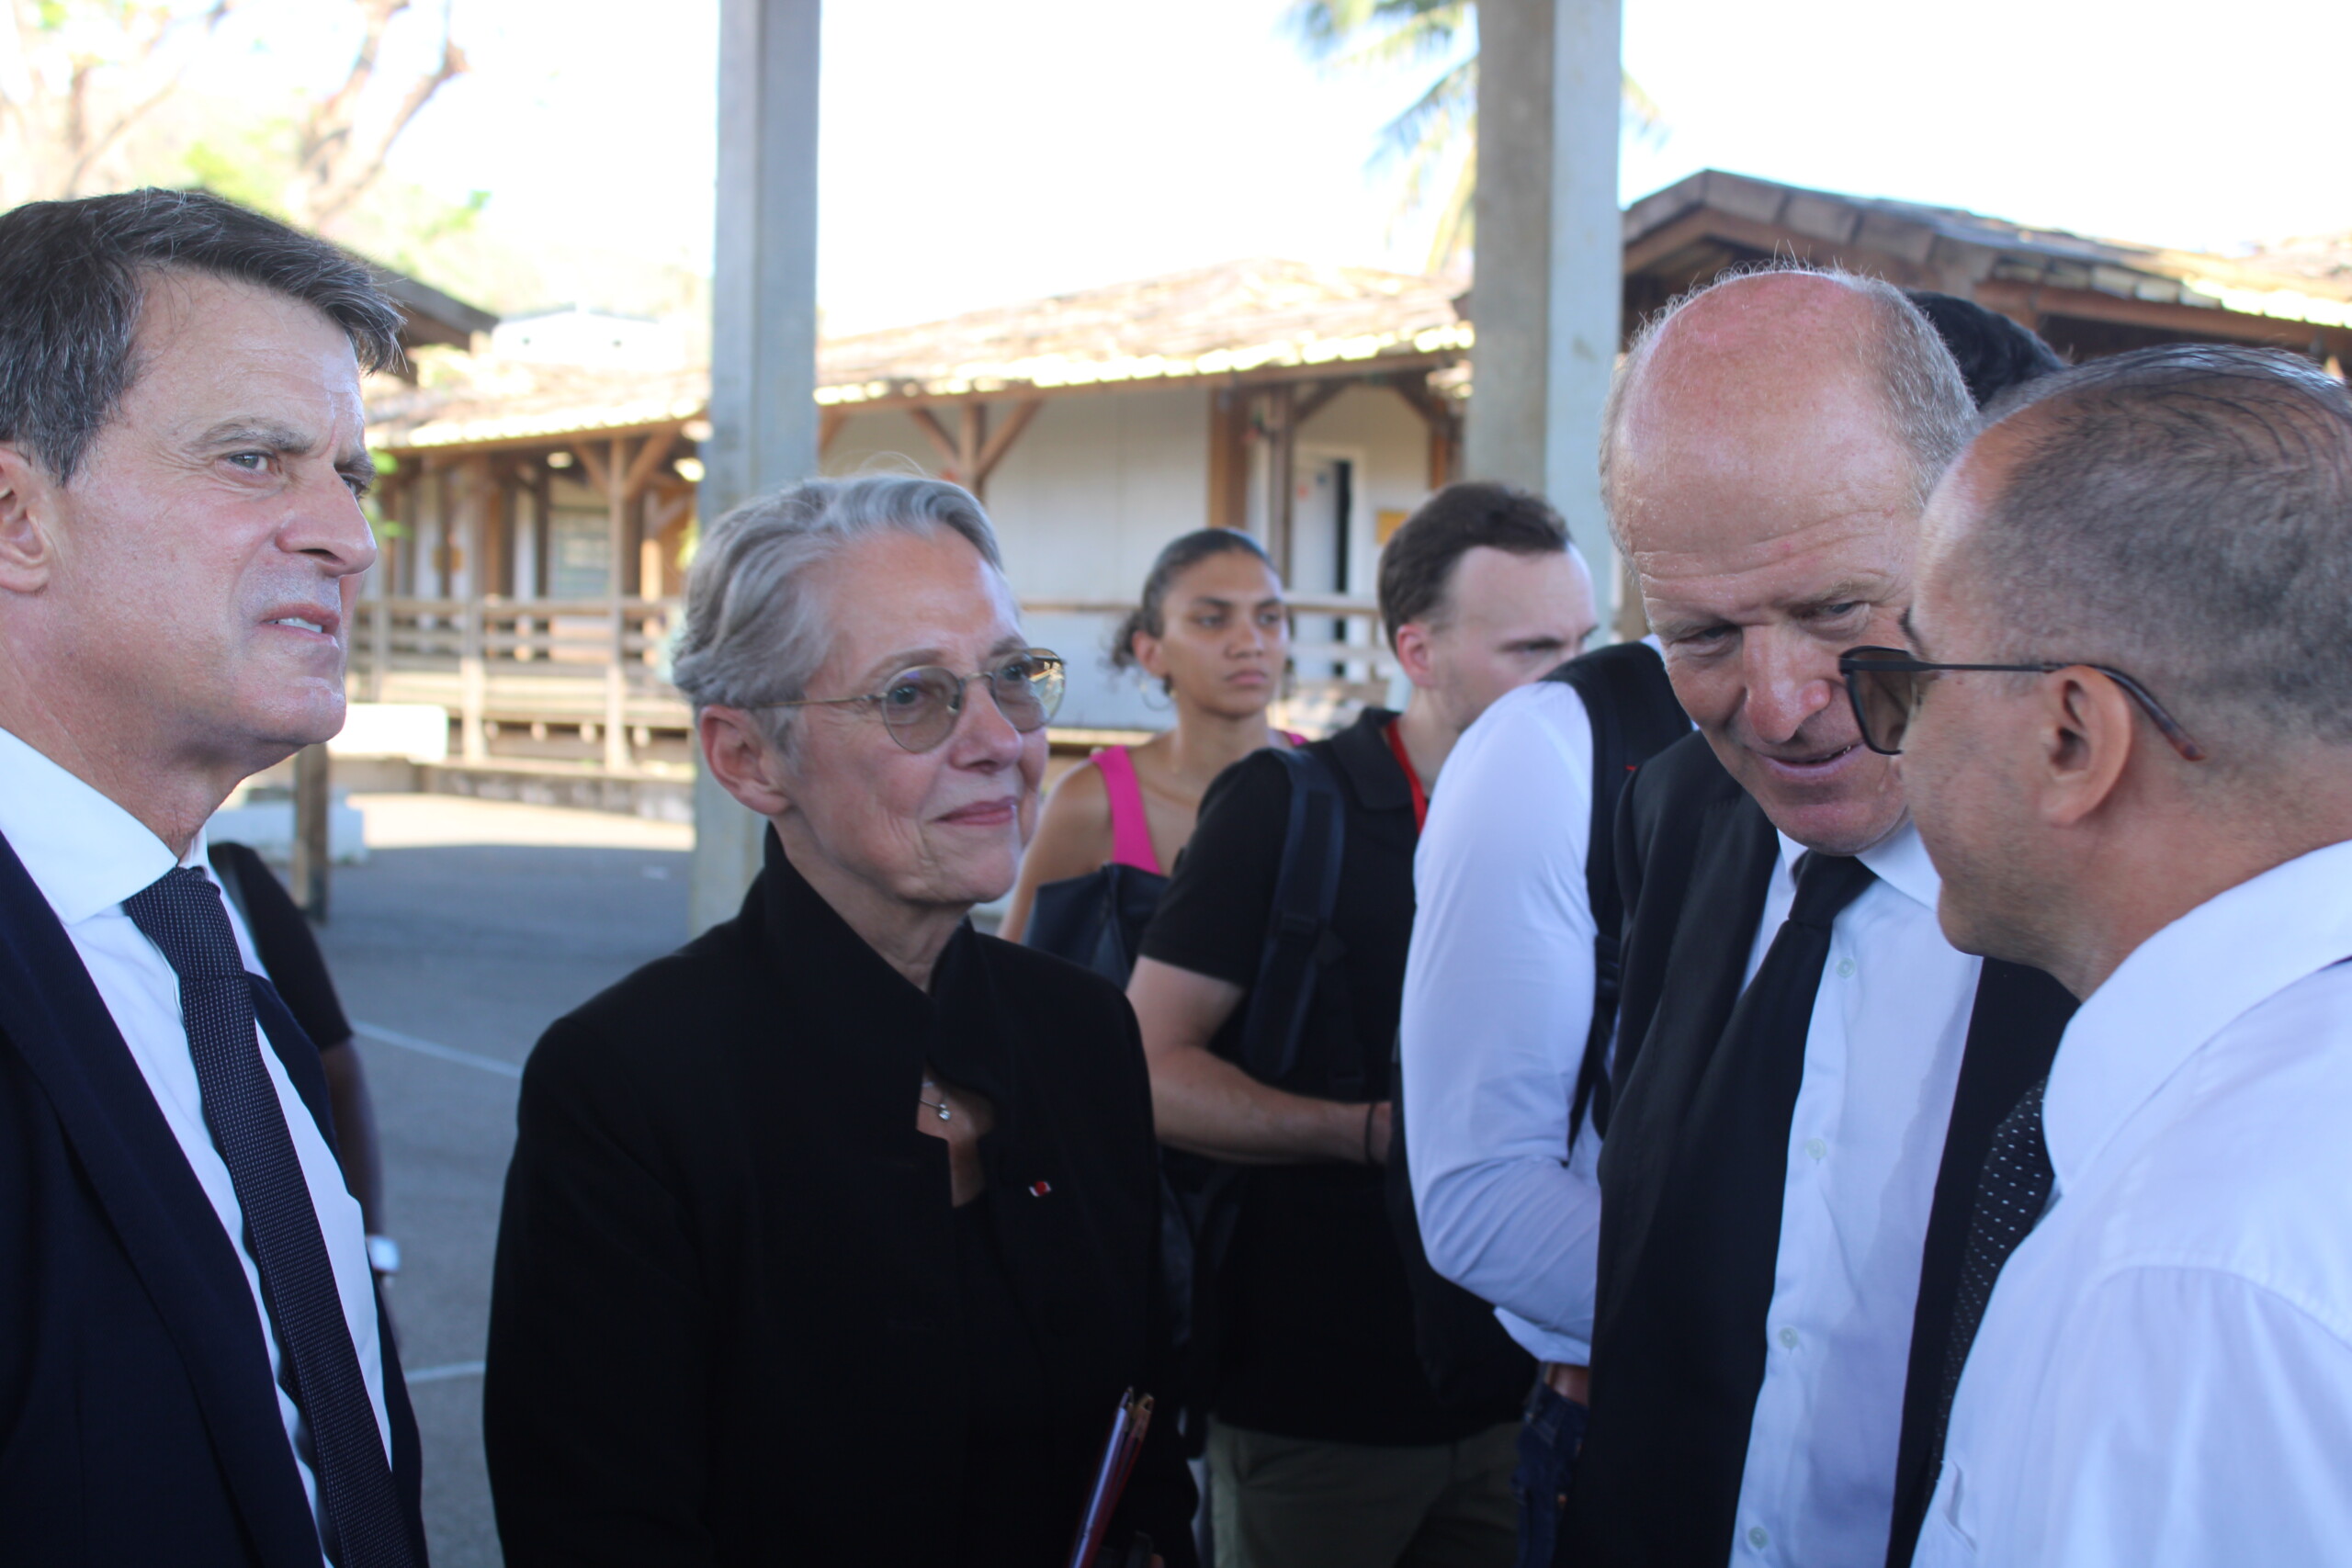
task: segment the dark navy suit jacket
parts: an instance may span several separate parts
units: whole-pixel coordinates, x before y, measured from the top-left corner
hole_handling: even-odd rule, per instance
[[[4,838],[0,838],[0,1561],[67,1568],[149,1568],[158,1563],[320,1568],[321,1544],[280,1415],[254,1301],[237,1255],[66,932]],[[329,1142],[334,1142],[319,1055],[266,982],[254,987],[263,1031]],[[393,1469],[419,1563],[424,1562],[416,1428],[389,1335],[383,1336],[383,1387],[393,1435]]]

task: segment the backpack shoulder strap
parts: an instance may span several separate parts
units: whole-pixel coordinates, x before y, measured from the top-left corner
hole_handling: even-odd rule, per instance
[[[1544,678],[1572,686],[1583,701],[1592,730],[1591,813],[1586,861],[1587,891],[1595,922],[1595,1005],[1571,1112],[1571,1139],[1590,1107],[1597,1125],[1606,1122],[1608,1089],[1607,1056],[1618,1006],[1622,978],[1620,943],[1624,907],[1610,850],[1617,805],[1634,769],[1689,732],[1690,725],[1668,682],[1661,657],[1645,643],[1626,641],[1572,660]]]
[[[1240,1046],[1240,1065],[1261,1082],[1278,1083],[1294,1070],[1337,895],[1344,848],[1345,815],[1338,781],[1328,762],[1311,748],[1265,750],[1287,770],[1291,789],[1287,823],[1260,970],[1250,998]]]

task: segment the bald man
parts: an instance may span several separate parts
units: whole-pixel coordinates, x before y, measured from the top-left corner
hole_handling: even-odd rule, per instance
[[[1984,1170],[1967,1260],[1976,1289],[1948,1349],[1949,1432],[1918,1564],[2064,1563],[2070,1568],[2342,1562],[2352,1528],[2352,1229],[2344,1221],[2352,1151],[2352,399],[2335,378],[2292,354],[2185,343],[2113,356],[2059,378],[1983,434],[1935,493],[1908,645],[1849,660],[1872,745],[1901,755],[1905,790],[1943,877],[1941,921],[1962,948],[2044,965],[2084,999],[2047,1077],[2021,1097]]]
[[[1909,820],[1893,765],[1863,746],[1837,666],[1846,648],[1889,640],[1909,599],[1913,555],[1925,499],[1974,424],[1968,389],[1931,326],[1898,291],[1875,281],[1794,269],[1731,278],[1684,299],[1645,327],[1622,366],[1605,420],[1601,474],[1614,534],[1634,566],[1674,690],[1698,729],[1641,769],[1620,812],[1614,851],[1626,908],[1623,990],[1604,1142],[1589,1426],[1562,1538],[1564,1560],[1585,1563],[1763,1563],[1863,1568],[1908,1555],[1970,1195],[1996,1121],[2045,1066],[2072,1000],[2046,975],[1958,953],[1937,928],[1937,875]]]

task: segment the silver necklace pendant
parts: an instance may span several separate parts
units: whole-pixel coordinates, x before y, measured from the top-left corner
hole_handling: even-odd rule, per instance
[[[936,1111],[938,1121],[946,1122],[952,1121],[952,1111],[944,1092],[933,1083],[926,1079],[922,1087],[942,1096],[938,1102],[923,1099],[919,1095],[919,1104]]]

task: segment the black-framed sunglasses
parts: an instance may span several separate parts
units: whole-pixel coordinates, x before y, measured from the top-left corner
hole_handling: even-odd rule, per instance
[[[910,668],[892,677],[878,693],[832,699],[801,699],[757,705],[762,707],[823,706],[871,706],[878,711],[893,740],[913,754],[930,751],[944,742],[957,728],[970,682],[984,681],[1000,713],[1017,733],[1031,733],[1045,726],[1057,710],[1065,687],[1065,664],[1060,656],[1045,649],[1030,649],[990,669],[961,676],[939,665]]]
[[[1883,755],[1899,755],[1908,728],[1932,679],[1941,673],[1979,671],[2046,674],[2071,668],[2091,669],[2114,682],[2146,712],[2153,724],[2185,761],[2200,761],[2207,757],[2202,748],[2135,678],[2110,667],[2075,660],[2015,664],[1945,663],[1920,660],[1901,649],[1865,646],[1849,649],[1839,658],[1839,668],[1865,746]]]

